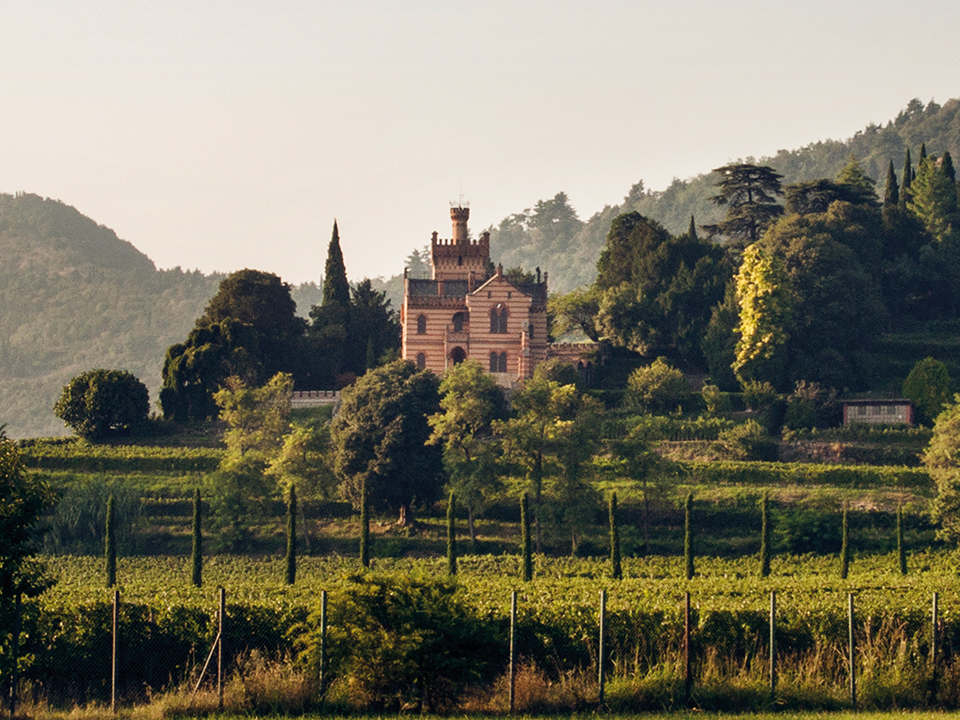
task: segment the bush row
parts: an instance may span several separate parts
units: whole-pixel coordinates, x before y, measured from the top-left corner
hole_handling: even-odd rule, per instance
[[[935,484],[927,471],[920,468],[889,466],[845,465],[830,465],[799,463],[781,463],[726,461],[706,462],[679,462],[682,471],[689,481],[706,484],[744,484],[769,486],[788,485],[825,485],[850,488],[891,487],[923,491],[934,490]]]

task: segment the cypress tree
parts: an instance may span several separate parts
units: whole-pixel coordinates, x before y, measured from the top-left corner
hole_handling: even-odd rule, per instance
[[[762,518],[761,537],[760,560],[760,573],[761,577],[768,577],[770,574],[772,530],[769,515],[769,495],[765,492],[761,501],[761,514]]]
[[[532,541],[531,536],[531,529],[529,509],[529,500],[526,493],[521,498],[522,551],[522,573],[524,582],[532,580],[533,574]]]
[[[944,151],[941,162],[941,166],[942,170],[951,183],[955,185],[956,181],[956,174],[954,165],[952,161],[952,157],[949,151]]]
[[[202,538],[201,495],[200,490],[198,487],[195,492],[193,512],[192,543],[192,584],[196,587],[201,587],[202,583]]]
[[[909,190],[913,179],[913,172],[909,147],[906,151],[904,165],[902,173],[899,200],[899,205],[901,209],[906,209],[910,194]]]
[[[116,550],[114,497],[111,493],[107,500],[105,530],[105,553],[106,575],[106,584],[108,588],[113,588],[116,584]]]
[[[689,492],[685,500],[685,530],[684,541],[685,563],[685,571],[686,579],[689,580],[693,578],[695,572],[694,567],[694,554],[692,528],[693,494]]]
[[[337,302],[345,310],[350,306],[350,292],[342,253],[339,240],[339,234],[336,220],[333,227],[332,237],[328,247],[323,284],[322,301],[323,308]]]
[[[907,565],[906,548],[904,540],[903,515],[902,505],[898,505],[897,512],[896,533],[897,531],[897,544],[899,571],[901,575],[907,575]]]
[[[847,579],[849,570],[850,555],[849,538],[848,503],[844,501],[842,519],[842,535],[841,558],[841,579]]]
[[[287,508],[287,537],[285,582],[289,585],[294,585],[296,580],[296,523],[297,501],[295,485],[291,484]]]
[[[899,202],[899,190],[896,176],[892,160],[891,159],[888,166],[883,204],[885,208],[898,206]]]
[[[694,241],[698,240],[698,238],[694,216],[695,215],[691,214],[689,227],[687,235],[689,239]]]
[[[918,161],[918,167],[927,157],[927,153],[925,143],[922,143],[921,146]]]
[[[455,509],[455,496],[452,492],[449,497],[447,512],[447,554],[448,576],[454,576],[457,574],[457,549],[456,544]]]
[[[619,531],[617,521],[617,496],[615,492],[610,496],[609,507],[610,537],[611,569],[611,577],[616,580],[622,579],[622,568]]]
[[[369,543],[369,517],[368,504],[367,481],[364,479],[361,486],[360,513],[360,562],[363,567],[368,568],[370,564]]]

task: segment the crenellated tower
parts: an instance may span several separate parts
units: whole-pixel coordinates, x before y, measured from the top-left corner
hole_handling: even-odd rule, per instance
[[[452,238],[448,240],[439,239],[437,231],[432,234],[431,248],[432,280],[467,280],[477,284],[482,283],[486,277],[486,270],[489,263],[489,232],[484,232],[479,240],[471,241],[468,236],[469,207],[458,206],[450,208],[450,215],[452,223]]]

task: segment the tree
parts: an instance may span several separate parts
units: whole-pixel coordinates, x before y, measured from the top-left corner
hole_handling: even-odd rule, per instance
[[[904,532],[903,511],[902,504],[898,504],[896,520],[897,552],[898,556],[898,569],[901,575],[907,575],[908,570],[907,565],[907,559],[906,546],[904,536]]]
[[[529,508],[529,497],[525,492],[521,497],[520,509],[522,536],[521,541],[522,563],[522,579],[526,582],[531,581],[533,576],[533,559],[531,533],[531,526]]]
[[[784,362],[781,352],[789,337],[792,315],[789,280],[782,262],[777,257],[769,255],[754,245],[745,251],[740,269],[736,279],[736,296],[739,309],[738,340],[733,370],[741,382],[758,379],[778,381],[779,370]]]
[[[956,231],[960,231],[960,211],[958,207],[957,188],[953,166],[949,153],[945,153],[939,162],[935,156],[925,157],[919,162],[916,175],[910,187],[910,197],[907,206],[920,220],[932,237],[939,241],[943,241]]]
[[[617,496],[615,492],[611,494],[609,502],[610,545],[611,565],[611,577],[616,580],[622,579],[622,569],[620,543],[620,539],[617,514]]]
[[[17,444],[0,437],[0,545],[0,598],[6,599],[20,595],[37,596],[53,584],[53,580],[48,576],[44,565],[35,559],[36,547],[36,529],[44,513],[55,501],[56,496],[39,473],[27,474],[24,469]]]
[[[611,462],[610,469],[615,477],[628,479],[640,485],[643,504],[643,515],[644,555],[650,555],[650,508],[652,499],[658,494],[667,479],[672,473],[672,463],[658,455],[643,426],[637,426],[626,437],[615,440],[611,445]]]
[[[926,423],[934,421],[941,412],[950,399],[951,381],[948,371],[944,363],[931,357],[927,357],[916,364],[911,370],[904,382],[902,390],[904,397],[911,400],[919,411],[920,421]]]
[[[457,573],[457,557],[456,534],[456,508],[455,495],[452,491],[449,496],[447,511],[447,574],[454,577]]]
[[[850,559],[849,526],[849,504],[844,500],[842,515],[842,542],[840,554],[841,567],[840,570],[840,577],[844,580],[848,578]]]
[[[260,386],[280,371],[299,377],[305,377],[303,365],[306,355],[304,341],[306,322],[295,315],[296,305],[291,296],[291,286],[274,274],[245,269],[231,274],[220,283],[219,289],[195,324],[185,343],[178,343],[168,349],[163,370],[163,387],[159,396],[164,416],[180,422],[206,419],[217,414],[213,396],[228,376],[235,375],[251,386]]]
[[[116,586],[117,566],[117,558],[116,535],[115,519],[114,498],[111,493],[107,501],[105,531],[105,564],[106,588],[112,588]]]
[[[685,523],[684,524],[684,545],[685,567],[685,576],[687,580],[691,580],[694,576],[695,572],[693,529],[693,493],[688,493],[685,499],[684,506]]]
[[[294,585],[296,580],[296,571],[297,567],[296,556],[297,533],[296,529],[297,507],[296,485],[291,485],[289,489],[287,501],[287,524],[286,537],[285,574],[285,583],[288,585]]]
[[[249,520],[262,511],[266,502],[274,494],[276,487],[265,472],[283,446],[285,435],[290,429],[289,423],[292,377],[280,372],[262,387],[252,388],[236,377],[227,378],[224,387],[216,393],[215,399],[221,410],[220,418],[228,425],[223,435],[226,450],[218,472],[209,477],[213,517],[221,535],[221,544],[235,551],[242,549],[249,539]]]
[[[194,587],[201,587],[202,583],[202,566],[203,562],[202,553],[202,520],[201,491],[196,487],[193,508],[192,535],[192,571],[191,580]]]
[[[589,288],[578,288],[564,295],[552,295],[548,300],[548,309],[553,319],[552,326],[552,335],[559,337],[576,330],[581,330],[592,342],[599,342],[600,336],[596,321],[599,310],[601,293],[594,285]]]
[[[353,290],[353,297],[350,309],[350,335],[345,368],[357,375],[361,375],[383,361],[389,361],[398,358],[401,342],[401,331],[397,315],[391,308],[385,292],[374,290],[370,279],[364,279]]]
[[[690,391],[689,383],[681,371],[669,365],[664,357],[659,357],[650,365],[638,368],[631,373],[627,381],[625,403],[631,407],[646,412],[669,412],[680,406],[689,395]]]
[[[761,524],[760,573],[761,577],[768,577],[770,573],[770,565],[771,557],[772,529],[769,510],[769,497],[768,493],[764,493],[760,503],[761,511]]]
[[[900,193],[897,178],[892,159],[888,166],[885,184],[885,189],[883,201],[883,207],[887,208],[899,206]]]
[[[936,419],[930,443],[922,456],[922,462],[936,483],[937,495],[933,504],[933,518],[941,524],[936,536],[942,539],[955,542],[960,536],[960,451],[960,394],[954,396],[953,402],[948,404]]]
[[[54,407],[54,413],[81,436],[90,439],[98,439],[131,431],[146,421],[149,410],[149,394],[145,385],[128,371],[97,369],[85,372],[75,377],[64,387],[60,397]]]
[[[427,418],[433,431],[427,443],[442,446],[444,463],[450,482],[451,492],[455,493],[468,512],[468,524],[471,541],[475,542],[475,515],[486,502],[490,494],[498,489],[498,479],[493,471],[493,447],[492,422],[502,416],[504,402],[502,392],[493,378],[475,361],[467,361],[453,366],[445,372],[439,387],[441,412]]]
[[[350,294],[342,251],[340,245],[338,225],[335,219],[325,262],[322,303],[322,307],[328,307],[333,304],[337,304],[344,308],[348,308],[350,304]]]
[[[366,485],[370,501],[374,506],[398,511],[398,524],[408,525],[413,522],[414,505],[431,503],[439,499],[443,477],[442,450],[438,445],[426,445],[432,430],[427,418],[439,410],[439,381],[431,372],[418,370],[409,362],[398,360],[370,371],[342,393],[340,410],[330,426],[335,468],[339,481],[339,492],[358,507],[362,488]]]
[[[748,245],[758,240],[764,231],[772,222],[783,214],[783,208],[776,199],[783,194],[780,183],[782,176],[771,168],[747,163],[734,163],[712,170],[721,177],[717,184],[719,191],[709,199],[716,205],[729,208],[723,221],[702,227],[712,235],[720,235],[726,237],[730,243],[739,246]]]

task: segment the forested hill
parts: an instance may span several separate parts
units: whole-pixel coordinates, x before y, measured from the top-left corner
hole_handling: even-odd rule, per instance
[[[61,202],[29,194],[0,195],[0,339],[0,424],[6,423],[11,438],[69,433],[51,410],[64,385],[77,373],[98,367],[128,370],[145,382],[156,401],[165,350],[174,343],[182,342],[215,291],[223,276],[173,270],[157,270],[151,260],[110,230]],[[310,303],[319,302],[319,290],[307,285],[293,294],[309,310]]]
[[[717,221],[724,213],[708,200],[715,193],[713,173],[708,171],[693,178],[675,181],[663,191],[649,191],[639,179],[619,204],[605,207],[584,222],[576,216],[565,193],[538,202],[531,208],[505,218],[497,227],[491,227],[491,254],[507,268],[518,266],[529,268],[539,266],[549,271],[551,291],[564,292],[592,283],[596,275],[596,264],[613,219],[621,213],[636,211],[659,222],[674,234],[687,232],[692,214],[698,226]],[[920,145],[925,142],[928,153],[938,154],[948,149],[953,157],[960,157],[960,99],[952,99],[941,105],[932,102],[925,105],[915,98],[892,120],[883,125],[871,124],[848,139],[819,141],[796,150],[782,150],[772,157],[744,160],[770,166],[783,175],[784,184],[824,178],[833,179],[853,155],[882,192],[882,182],[890,160],[899,175],[908,148],[916,162]]]

